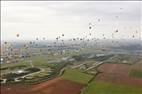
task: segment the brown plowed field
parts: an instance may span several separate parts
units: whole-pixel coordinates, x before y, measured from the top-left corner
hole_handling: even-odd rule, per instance
[[[33,87],[32,91],[35,92],[41,92],[41,94],[79,94],[81,89],[85,85],[81,84],[67,80],[65,80],[61,78],[57,78],[53,80],[51,80],[51,81],[39,84]]]
[[[139,70],[142,71],[142,60],[136,63],[131,66],[131,69],[135,70]]]
[[[1,86],[0,89],[1,87],[1,94],[32,94],[34,93],[30,93],[31,86],[27,85],[9,85],[5,86]],[[36,94],[38,94],[37,92]]]
[[[103,73],[98,74],[96,78],[94,78],[98,81],[103,81],[110,82],[118,84],[125,84],[135,86],[141,86],[142,88],[142,79],[133,77],[130,77],[128,74],[131,68],[131,65],[121,64],[105,64],[101,65],[98,69],[98,70]]]
[[[98,71],[105,73],[109,73],[107,74],[111,73],[116,74],[128,75],[128,74],[130,70],[131,65],[125,64],[109,64],[108,63],[101,65],[98,69]]]
[[[44,82],[40,84],[30,86],[26,85],[28,86],[24,85],[17,85],[5,86],[1,86],[1,94],[79,94],[84,85],[74,82],[67,80],[65,80],[61,78],[55,78],[55,79],[45,82]]]

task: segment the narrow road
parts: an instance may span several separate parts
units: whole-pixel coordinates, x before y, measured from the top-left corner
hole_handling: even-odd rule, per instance
[[[103,63],[105,62],[96,62],[93,66],[88,68],[89,69],[84,70],[86,71],[90,70],[98,66]]]
[[[77,68],[85,64],[86,64],[86,62],[72,67],[73,68]]]

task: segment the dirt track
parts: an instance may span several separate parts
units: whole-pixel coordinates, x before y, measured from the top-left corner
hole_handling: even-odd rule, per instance
[[[131,77],[128,75],[131,68],[131,67],[130,65],[122,64],[104,64],[102,65],[98,68],[98,70],[103,73],[99,73],[101,74],[97,75],[96,80],[101,81],[111,82],[113,83],[120,84],[124,84],[134,86],[142,87],[142,79],[133,77]]]

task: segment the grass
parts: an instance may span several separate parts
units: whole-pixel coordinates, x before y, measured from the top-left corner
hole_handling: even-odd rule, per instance
[[[34,66],[40,67],[44,67],[48,66],[48,56],[44,55],[39,55],[41,56],[34,56],[30,58],[32,61]]]
[[[73,81],[84,84],[87,84],[88,82],[93,76],[88,74],[83,73],[80,71],[76,69],[66,69],[63,75],[62,74],[62,78]]]
[[[58,58],[58,57],[47,55],[41,55],[37,56],[32,56],[31,58],[27,58],[23,60],[19,60],[19,63],[11,63],[7,64],[9,63],[1,64],[1,68],[8,67],[14,67],[22,65],[29,66],[30,66],[29,60],[32,60],[33,65],[39,67],[44,67],[48,65],[48,61],[50,60],[54,60]]]
[[[29,66],[30,65],[28,61],[31,60],[32,60],[33,64],[39,66],[37,65],[42,65],[42,64],[47,62],[48,61],[47,56],[32,56],[34,57],[23,59],[25,60],[19,60],[19,62],[17,63],[6,63],[1,65],[1,67],[12,67],[16,66],[23,65]]]
[[[0,71],[2,72],[0,73],[7,73],[13,71],[15,71],[19,69],[23,69],[28,67],[32,67],[31,66],[29,62],[29,60],[32,60],[32,62],[35,67],[46,68],[50,67],[50,64],[48,64],[48,61],[53,60],[55,60],[59,58],[61,56],[58,56],[54,57],[56,56],[46,55],[40,55],[38,56],[33,56],[30,58],[25,58],[24,60],[20,59],[22,60],[18,60],[20,61],[16,63],[7,63],[1,64],[1,69],[5,69]]]
[[[121,85],[115,84],[104,82],[96,82],[94,81],[88,85],[89,86],[83,89],[81,94],[142,94],[142,89],[139,87],[140,88],[132,86]]]
[[[129,74],[130,76],[135,77],[142,78],[142,71],[140,70],[131,70]]]
[[[1,68],[7,68],[5,67],[11,68],[12,68],[12,69],[17,67],[18,68],[20,66],[26,66],[24,67],[31,65],[27,62],[22,61],[19,63],[7,63],[1,64]]]

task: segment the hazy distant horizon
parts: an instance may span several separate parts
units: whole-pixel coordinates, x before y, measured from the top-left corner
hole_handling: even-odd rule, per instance
[[[32,39],[34,40],[1,40],[1,43],[8,42],[12,43],[16,42],[20,42],[18,43],[22,42],[20,43],[25,42],[23,43],[27,42],[31,42],[29,41],[38,43],[41,42],[54,42],[58,40],[53,39],[49,39],[43,40],[42,39],[36,40]],[[141,42],[142,44],[142,40],[138,39],[99,39],[98,41],[102,42],[100,41],[107,41],[105,42],[110,41],[114,41],[115,43],[115,41],[119,42],[117,41],[122,42]],[[70,42],[68,41],[73,42],[82,42],[78,40],[74,41],[70,41],[70,39],[64,39],[64,42]],[[94,40],[90,40],[90,43],[92,41],[93,43]],[[62,41],[60,40],[58,41],[60,42]],[[86,41],[88,40],[83,40]],[[71,37],[71,39],[72,39],[72,38]]]
[[[142,1],[87,1],[1,1],[1,40],[4,41],[17,41],[34,40],[38,37],[41,41],[44,37],[47,40],[55,40],[57,36],[58,37],[63,35],[65,36],[61,38],[65,40],[72,38],[77,38],[77,37],[81,38],[84,37],[90,33],[90,31],[92,35],[87,37],[88,39],[91,38],[96,38],[103,39],[103,33],[106,39],[132,39],[140,40],[142,36],[141,30],[142,26],[142,21],[141,17],[142,13]],[[93,24],[91,31],[89,30],[89,23]],[[115,33],[115,29],[116,30],[120,31],[117,33]],[[114,37],[112,38],[112,33],[114,33]],[[15,36],[19,33],[19,37]],[[134,38],[131,37],[134,35]]]

